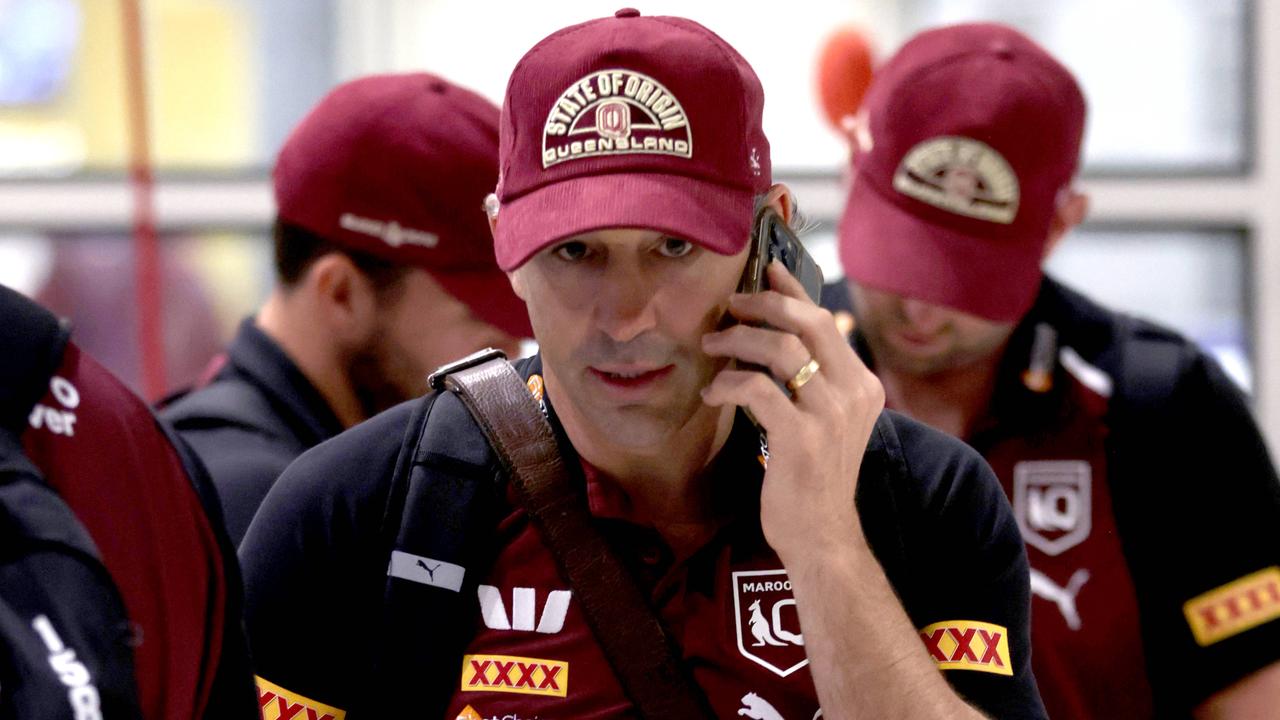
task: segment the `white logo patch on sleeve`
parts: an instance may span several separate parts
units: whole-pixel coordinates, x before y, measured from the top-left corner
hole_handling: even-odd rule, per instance
[[[77,658],[74,650],[66,645],[47,616],[39,615],[33,619],[32,626],[43,642],[50,653],[48,660],[50,666],[68,690],[68,701],[76,720],[103,720],[99,692],[87,667]]]
[[[60,407],[50,407],[43,404],[35,404],[29,415],[29,425],[36,430],[44,429],[54,434],[74,438],[77,416],[73,411],[80,406],[81,397],[75,386],[61,376],[52,376],[49,385],[50,392]]]
[[[398,551],[392,551],[388,572],[389,576],[457,592],[461,589],[466,569],[459,565]]]

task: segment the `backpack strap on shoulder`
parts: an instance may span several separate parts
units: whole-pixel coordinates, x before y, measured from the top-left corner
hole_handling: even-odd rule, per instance
[[[1110,431],[1107,441],[1108,475],[1113,507],[1122,541],[1128,536],[1142,535],[1131,527],[1146,521],[1151,514],[1150,488],[1167,477],[1164,464],[1174,459],[1162,445],[1170,441],[1170,423],[1176,421],[1171,401],[1194,356],[1180,340],[1144,325],[1132,317],[1121,315],[1117,326],[1116,385],[1111,399],[1108,422]]]
[[[464,406],[449,393],[431,393],[420,399],[408,425],[395,467],[379,534],[387,564],[377,653],[366,686],[369,690],[352,709],[348,720],[404,716],[443,717],[457,687],[464,652],[475,631],[473,617],[478,617],[478,582],[496,555],[494,532],[499,522],[501,478],[484,436]]]
[[[1121,331],[1121,380],[1118,398],[1123,405],[1123,410],[1131,419],[1154,418],[1161,409],[1185,371],[1189,357],[1183,344],[1151,332],[1130,316],[1122,316]]]

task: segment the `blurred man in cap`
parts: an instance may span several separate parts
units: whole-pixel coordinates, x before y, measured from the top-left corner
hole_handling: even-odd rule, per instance
[[[1032,565],[1034,668],[1050,717],[1271,717],[1280,690],[1280,485],[1245,400],[1212,359],[1174,332],[1105,309],[1042,274],[1042,262],[1056,243],[1085,217],[1088,199],[1073,186],[1085,121],[1085,99],[1070,72],[1032,41],[1006,26],[974,23],[925,32],[911,40],[879,71],[852,128],[854,178],[838,238],[857,324],[855,345],[883,382],[889,406],[969,441],[991,463],[1012,501]]]
[[[273,175],[278,214],[274,232],[277,285],[255,317],[246,319],[206,385],[168,405],[162,415],[192,445],[208,467],[223,499],[229,532],[238,543],[263,497],[280,472],[301,452],[384,409],[424,392],[429,371],[446,361],[490,345],[515,354],[520,339],[531,335],[525,310],[496,264],[482,204],[497,178],[497,107],[473,93],[427,73],[365,77],[335,88],[296,128],[279,154]]]

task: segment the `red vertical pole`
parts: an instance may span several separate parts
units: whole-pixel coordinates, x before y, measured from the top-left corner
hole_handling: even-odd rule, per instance
[[[133,200],[133,235],[135,296],[142,375],[143,391],[148,400],[156,401],[164,394],[166,387],[162,310],[162,293],[159,251],[154,209],[154,183],[149,146],[150,134],[149,130],[145,55],[140,0],[121,0],[123,15],[124,52],[130,156],[129,163]]]

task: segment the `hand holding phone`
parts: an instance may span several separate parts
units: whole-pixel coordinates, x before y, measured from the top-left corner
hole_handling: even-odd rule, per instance
[[[824,280],[821,269],[807,252],[800,240],[773,208],[766,206],[759,211],[755,220],[748,259],[737,292],[742,293],[756,293],[770,289],[765,268],[775,260],[781,263],[793,277],[797,278],[815,304],[819,301]],[[738,366],[742,369],[758,371],[770,376],[786,393],[791,394],[784,380],[778,380],[764,367],[739,361]],[[748,409],[748,416],[755,421]]]
[[[821,269],[807,252],[800,240],[773,208],[767,206],[758,211],[753,228],[750,253],[738,289],[739,293],[754,293],[769,289],[765,269],[771,261],[777,260],[787,268],[788,272],[799,280],[808,295],[815,303],[819,302],[823,281]]]

